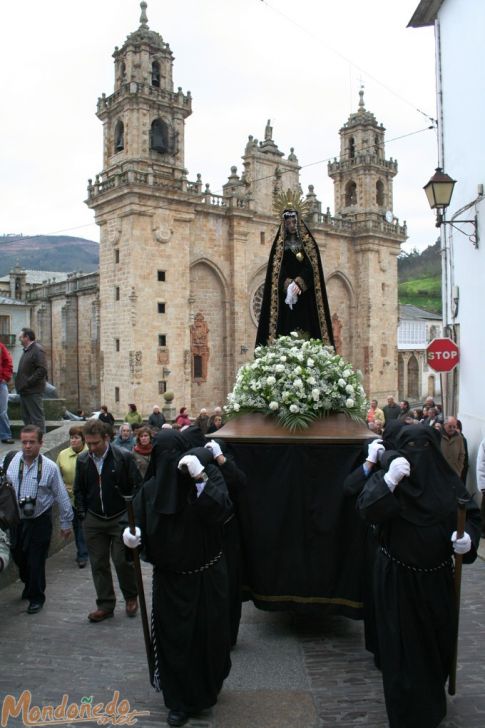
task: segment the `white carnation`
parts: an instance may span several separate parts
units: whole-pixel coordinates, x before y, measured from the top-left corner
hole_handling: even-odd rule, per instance
[[[353,385],[349,384],[345,387],[346,392],[349,394],[353,394],[354,390],[354,389]]]
[[[309,367],[313,367],[314,365],[314,360],[310,358],[308,358],[307,361],[307,366]]]
[[[346,383],[344,379],[340,378],[338,381],[338,386],[343,388],[344,387],[346,386]]]
[[[278,364],[275,366],[275,370],[277,373],[281,373],[285,371],[285,366],[282,364]]]
[[[299,411],[299,407],[297,405],[293,404],[291,405],[290,405],[289,409],[291,413],[297,413]]]
[[[354,400],[350,398],[349,397],[346,401],[346,407],[350,409],[354,407]]]
[[[298,378],[294,380],[294,386],[298,388],[303,388],[303,383],[301,379]]]
[[[239,411],[240,407],[240,405],[236,402],[234,402],[233,405],[233,407],[236,412]]]
[[[271,386],[275,384],[276,382],[276,380],[274,376],[269,376],[266,381],[266,384],[269,386]]]
[[[347,378],[352,375],[352,371],[348,369],[345,369],[343,373],[343,377]]]
[[[269,409],[273,411],[277,410],[279,407],[278,402],[275,401],[271,401],[269,405]]]

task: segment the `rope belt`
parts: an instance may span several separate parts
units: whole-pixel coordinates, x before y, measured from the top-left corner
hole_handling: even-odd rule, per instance
[[[191,575],[200,573],[208,569],[212,566],[219,561],[222,556],[223,552],[222,553],[222,549],[215,557],[202,566],[194,570],[180,571],[175,572],[176,574],[183,575]]]
[[[451,558],[446,559],[438,565],[434,567],[424,568],[426,567],[417,567],[403,562],[397,558],[392,555],[385,547],[381,545],[380,550],[388,559],[402,567],[410,571],[417,573],[433,573],[438,571],[444,568],[449,568],[453,569],[453,562]]]

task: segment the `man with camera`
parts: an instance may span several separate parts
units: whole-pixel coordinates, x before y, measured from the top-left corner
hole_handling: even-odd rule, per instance
[[[40,611],[44,605],[46,583],[45,566],[52,533],[52,508],[54,501],[58,503],[60,516],[61,534],[64,539],[70,535],[73,513],[69,498],[58,467],[53,461],[40,453],[43,441],[43,434],[40,428],[34,425],[27,425],[20,431],[21,449],[11,460],[7,469],[7,477],[14,487],[20,510],[20,522],[16,529],[12,547],[13,558],[19,569],[20,580],[25,584],[22,596],[30,602],[26,613],[34,614]]]

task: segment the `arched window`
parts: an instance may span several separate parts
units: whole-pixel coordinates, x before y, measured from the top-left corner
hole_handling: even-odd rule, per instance
[[[375,155],[378,156],[379,156],[380,149],[379,142],[379,137],[376,133],[374,140],[374,147]]]
[[[114,149],[116,153],[124,149],[124,125],[122,121],[118,120],[115,125],[114,142]]]
[[[346,186],[345,191],[345,206],[357,205],[357,184],[353,181],[349,181]]]
[[[193,357],[193,379],[199,379],[203,378],[203,361],[202,356],[194,354]]]
[[[152,122],[150,136],[150,148],[162,154],[169,151],[169,132],[167,124],[160,119],[156,119]]]
[[[126,65],[123,61],[120,68],[120,77],[122,82],[126,80]]]
[[[384,185],[382,181],[378,180],[376,184],[376,201],[377,205],[382,206],[384,205]]]
[[[418,362],[414,354],[409,358],[407,367],[408,379],[408,399],[415,400],[419,400],[419,367]]]
[[[349,139],[348,146],[348,152],[350,160],[355,158],[355,141],[354,137],[350,137]]]
[[[160,65],[158,61],[154,61],[152,64],[151,79],[151,85],[158,88],[160,87]]]

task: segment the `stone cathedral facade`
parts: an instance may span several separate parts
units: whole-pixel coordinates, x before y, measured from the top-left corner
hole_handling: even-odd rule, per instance
[[[282,191],[300,189],[298,160],[292,148],[287,155],[278,148],[269,120],[261,142],[250,136],[243,151],[241,172],[232,167],[222,195],[214,195],[199,177],[189,182],[184,159],[185,120],[191,113],[191,95],[173,87],[173,53],[160,34],[149,28],[144,1],[139,26],[114,53],[114,90],[98,100],[97,115],[103,125],[103,170],[89,181],[87,202],[100,229],[99,314],[101,400],[120,416],[132,401],[146,414],[166,390],[174,391],[176,407],[186,405],[194,415],[203,406],[223,405],[239,366],[252,356],[266,265],[278,222],[273,209],[274,198]],[[340,156],[327,166],[335,185],[334,214],[323,212],[311,185],[306,195],[311,211],[306,219],[320,247],[338,350],[363,372],[366,392],[378,398],[397,391],[397,256],[407,231],[393,216],[393,179],[397,172],[397,161],[385,159],[385,129],[365,107],[362,90],[358,107],[340,129]]]

